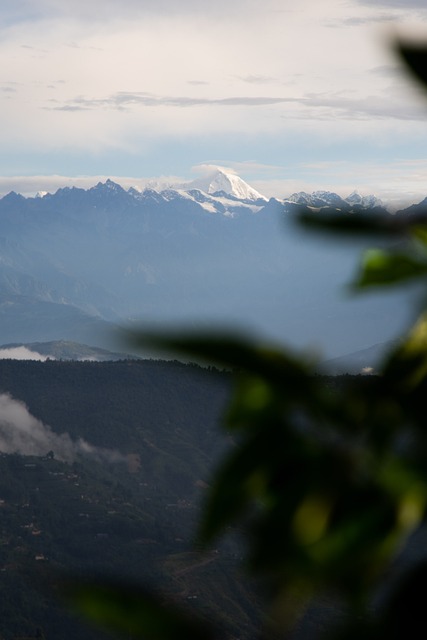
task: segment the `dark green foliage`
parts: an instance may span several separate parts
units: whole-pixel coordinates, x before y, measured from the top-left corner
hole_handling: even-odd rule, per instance
[[[427,274],[427,256],[419,257],[410,253],[391,252],[380,250],[372,250],[365,253],[360,275],[353,286],[358,289],[375,286],[384,286],[415,279]]]

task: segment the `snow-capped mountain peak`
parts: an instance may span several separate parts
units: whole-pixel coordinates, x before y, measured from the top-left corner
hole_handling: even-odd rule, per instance
[[[197,189],[211,195],[218,193],[223,193],[237,199],[249,201],[268,200],[265,197],[253,188],[237,175],[227,172],[221,169],[217,169],[216,171],[204,177],[195,180],[187,185],[187,189]]]
[[[384,204],[382,200],[373,195],[361,196],[357,191],[353,191],[345,200],[352,205],[359,205],[366,208],[380,207]]]

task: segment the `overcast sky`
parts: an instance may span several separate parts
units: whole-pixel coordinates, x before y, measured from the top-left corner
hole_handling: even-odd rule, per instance
[[[332,189],[344,195],[355,189],[393,199],[403,196],[414,199],[427,195],[427,101],[402,73],[390,45],[394,37],[427,37],[427,11],[425,0],[180,0],[15,0],[0,4],[0,93],[1,141],[0,194],[12,189],[25,193],[55,189],[64,184],[92,185],[101,177],[110,177],[127,186],[160,176],[192,180],[207,164],[229,167],[267,196],[283,197],[297,190]]]

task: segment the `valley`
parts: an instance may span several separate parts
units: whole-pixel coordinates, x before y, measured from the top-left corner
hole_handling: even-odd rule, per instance
[[[198,552],[194,545],[203,499],[212,472],[231,440],[218,428],[230,388],[230,375],[178,363],[125,361],[100,363],[53,362],[21,362],[0,360],[1,389],[25,403],[29,413],[58,434],[68,433],[73,442],[83,437],[92,449],[78,453],[72,461],[61,462],[61,451],[45,451],[44,455],[0,454],[1,485],[0,490],[0,611],[2,640],[36,636],[39,629],[45,638],[94,640],[104,637],[72,616],[61,596],[61,583],[71,578],[125,581],[162,591],[163,596],[218,624],[223,638],[253,638],[259,621],[259,596],[237,567],[241,552],[235,539],[227,539],[206,552]],[[20,429],[19,416],[14,424],[5,422],[4,412],[0,427],[0,451],[11,429]],[[122,458],[109,461],[96,455],[99,448],[120,452]]]

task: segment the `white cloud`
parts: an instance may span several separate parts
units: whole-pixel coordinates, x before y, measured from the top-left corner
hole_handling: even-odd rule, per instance
[[[396,66],[380,23],[386,12],[378,3],[303,0],[298,3],[282,0],[219,0],[214,3],[191,0],[132,0],[114,1],[17,0],[0,6],[1,39],[0,106],[3,157],[15,156],[16,174],[40,173],[38,157],[51,173],[69,173],[68,154],[79,153],[82,164],[78,173],[88,173],[85,164],[88,157],[101,163],[106,153],[119,152],[134,162],[134,175],[141,157],[149,158],[157,148],[172,141],[179,142],[185,156],[186,141],[192,144],[203,136],[202,156],[209,157],[221,136],[234,144],[235,162],[245,156],[241,151],[247,141],[275,135],[289,154],[287,142],[311,134],[313,146],[346,139],[349,144],[377,133],[380,145],[392,129],[396,136],[413,136],[415,129],[420,142],[424,135],[422,124],[409,121],[421,119],[417,98],[390,98],[390,69]],[[400,27],[419,13],[420,4],[410,2],[405,12],[396,1],[386,15],[398,16]],[[251,152],[255,164],[260,164],[261,150],[258,155]]]
[[[68,433],[57,434],[53,430],[31,414],[25,404],[13,398],[9,394],[4,393],[0,395],[0,452],[7,453],[19,453],[23,455],[43,456],[52,450],[58,459],[67,462],[71,462],[79,455],[89,456],[99,461],[110,462],[127,462],[127,458],[118,452],[112,450],[95,447],[82,439],[73,442]]]
[[[0,359],[26,360],[45,361],[49,358],[37,352],[28,349],[27,347],[21,346],[22,347],[0,348]]]
[[[84,22],[75,3],[46,2],[41,5],[52,9],[54,13],[69,13],[74,17],[67,21],[46,18],[43,29],[35,28],[31,22],[10,29],[0,46],[1,57],[9,63],[2,70],[3,82],[14,81],[19,83],[16,99],[3,106],[11,121],[40,123],[38,130],[60,142],[71,125],[74,139],[78,129],[72,122],[78,122],[82,132],[80,139],[88,139],[85,114],[76,112],[90,106],[103,108],[112,95],[118,108],[126,95],[166,96],[169,105],[193,101],[202,105],[210,101],[238,100],[242,94],[236,93],[236,85],[240,82],[252,92],[243,94],[250,102],[265,98],[259,79],[277,78],[278,83],[267,97],[278,100],[292,97],[283,85],[290,75],[301,74],[300,88],[296,87],[297,96],[307,90],[317,91],[334,77],[334,83],[345,82],[353,87],[361,80],[354,74],[355,66],[352,55],[337,62],[336,47],[353,46],[349,38],[338,34],[332,40],[328,30],[324,33],[319,22],[324,13],[309,3],[310,11],[303,9],[295,13],[275,13],[274,20],[266,9],[254,13],[256,3],[252,3],[238,22],[212,22],[207,19],[212,6],[220,7],[221,3],[206,3],[203,28],[198,28],[197,18],[189,19],[181,17],[185,8],[179,2],[180,14],[150,15],[143,20],[138,19],[138,11],[131,22],[119,21],[105,28],[94,28],[88,20]],[[42,107],[61,108],[74,109],[58,120],[51,115],[49,120],[41,112]],[[97,131],[107,128],[110,120],[102,118],[92,136],[100,141],[110,139],[108,135],[97,135]],[[193,78],[210,83],[206,85],[188,85]],[[300,47],[302,29],[310,46]],[[98,3],[81,2],[82,7],[95,7]],[[109,127],[116,130],[117,124],[113,116]],[[128,2],[124,8],[133,9],[135,2]],[[363,67],[363,58],[370,53],[363,50],[360,62]],[[234,11],[241,6],[237,1],[231,4]],[[154,108],[162,104],[160,99],[150,105]],[[188,8],[193,9],[196,3],[188,2]],[[176,131],[182,123],[177,117]],[[259,80],[249,82],[237,78]],[[144,114],[152,126],[150,115]],[[349,72],[354,77],[348,82]]]
[[[211,174],[218,169],[223,170],[229,173],[236,174],[236,171],[231,167],[220,164],[212,163],[202,163],[191,168],[191,171],[199,175],[206,176]]]

